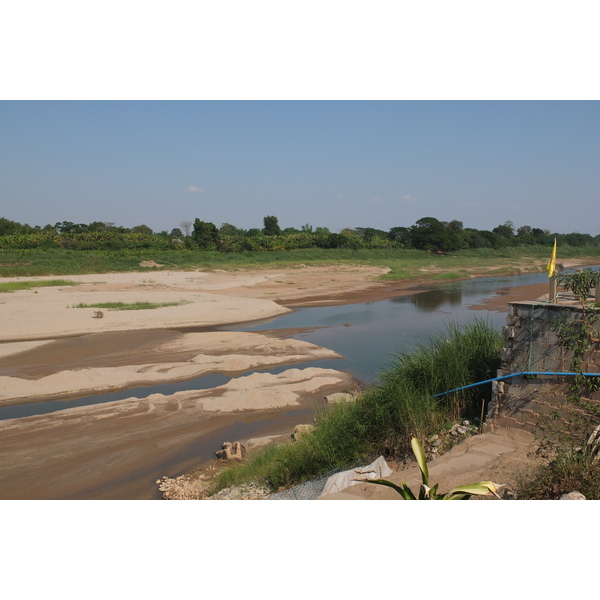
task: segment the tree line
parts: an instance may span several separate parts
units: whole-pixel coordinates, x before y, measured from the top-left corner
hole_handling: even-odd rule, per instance
[[[558,244],[576,247],[589,246],[600,246],[600,236],[580,233],[559,234],[527,225],[516,228],[510,220],[488,231],[464,227],[461,221],[455,220],[447,222],[425,216],[409,227],[397,226],[386,231],[367,227],[346,228],[334,233],[326,227],[316,227],[306,224],[299,229],[291,227],[281,229],[277,216],[264,216],[262,228],[241,229],[225,222],[218,228],[214,223],[198,219],[183,221],[170,231],[155,232],[144,224],[129,228],[117,226],[113,223],[101,222],[82,224],[65,221],[42,227],[34,227],[4,218],[0,218],[0,249],[65,248],[77,250],[154,249],[158,250],[183,249],[232,252],[290,250],[305,248],[348,248],[352,249],[377,248],[414,249],[440,253],[445,253],[472,248],[485,248],[498,249],[517,246],[552,245],[556,237]]]

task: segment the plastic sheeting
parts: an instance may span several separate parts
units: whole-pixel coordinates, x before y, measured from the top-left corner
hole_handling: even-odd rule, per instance
[[[329,477],[322,492],[320,497],[337,492],[339,492],[361,481],[377,479],[389,476],[393,472],[388,466],[383,456],[381,456],[369,465],[352,469],[338,473]]]

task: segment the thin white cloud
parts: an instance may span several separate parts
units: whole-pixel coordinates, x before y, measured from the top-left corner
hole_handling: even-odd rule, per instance
[[[415,197],[409,194],[408,194],[401,196],[400,200],[403,202],[413,202],[417,199]]]
[[[381,202],[381,198],[377,197],[373,197],[369,199],[369,202],[373,203],[377,203]]]
[[[184,191],[192,193],[198,193],[204,191],[203,188],[199,188],[195,186],[188,186]]]

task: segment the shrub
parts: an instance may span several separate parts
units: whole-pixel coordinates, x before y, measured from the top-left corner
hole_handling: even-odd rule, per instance
[[[519,499],[541,500],[546,499],[558,499],[562,495],[575,491],[579,491],[589,500],[600,500],[600,463],[587,448],[581,451],[563,448],[558,451],[553,459],[539,464],[531,471],[520,475],[517,481],[516,492]]]

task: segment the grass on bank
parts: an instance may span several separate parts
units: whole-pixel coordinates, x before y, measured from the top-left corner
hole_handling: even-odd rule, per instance
[[[79,282],[71,281],[72,280],[56,279],[58,280],[36,281],[0,282],[0,293],[9,293],[22,290],[40,287],[70,286],[80,285]]]
[[[130,303],[118,302],[101,302],[89,304],[81,303],[73,306],[73,308],[101,308],[109,310],[142,310],[155,309],[172,306],[177,306],[188,303],[184,301],[174,302],[157,303],[142,301]]]
[[[492,269],[509,269],[515,274],[540,271],[540,262],[549,260],[551,249],[542,245],[501,249],[477,249],[463,250],[446,255],[438,255],[418,250],[386,249],[304,249],[287,251],[232,253],[212,251],[194,251],[188,250],[153,252],[135,250],[91,251],[60,249],[42,250],[0,251],[0,277],[18,276],[67,275],[95,273],[150,271],[155,270],[140,266],[141,261],[153,260],[162,266],[160,270],[197,270],[284,267],[355,264],[390,268],[390,272],[383,276],[382,280],[428,280],[441,273],[454,273],[451,278],[462,278],[463,273],[491,274]],[[559,249],[558,261],[568,258],[583,257],[594,260],[600,257],[598,248],[594,246],[576,248],[564,246]],[[497,270],[494,275],[503,274]]]
[[[398,355],[394,364],[380,376],[381,383],[368,389],[354,402],[337,404],[326,410],[317,411],[315,429],[292,444],[270,445],[254,454],[245,462],[228,466],[215,477],[216,490],[250,481],[262,482],[274,490],[297,484],[332,470],[345,468],[358,462],[365,464],[380,454],[401,456],[410,451],[410,435],[414,434],[422,439],[450,424],[457,418],[472,417],[481,413],[481,398],[490,398],[491,386],[474,388],[433,399],[434,394],[493,377],[500,363],[501,335],[482,321],[476,320],[466,326],[448,325],[446,331],[428,344]]]

